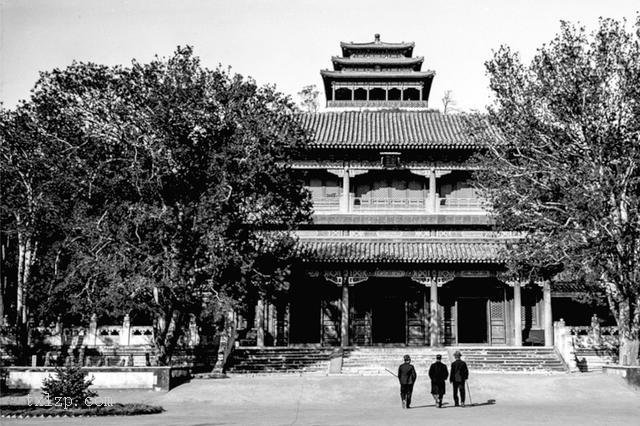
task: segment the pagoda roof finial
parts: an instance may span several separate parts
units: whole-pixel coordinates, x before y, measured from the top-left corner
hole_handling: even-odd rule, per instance
[[[380,34],[378,33],[377,32],[374,36],[375,43],[380,43]]]

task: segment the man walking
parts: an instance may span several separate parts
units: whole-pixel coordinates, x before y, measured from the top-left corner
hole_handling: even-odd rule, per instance
[[[441,362],[442,357],[439,353],[436,357],[436,361],[430,366],[429,372],[429,376],[431,380],[431,393],[433,396],[436,403],[436,407],[441,408],[442,406],[442,398],[445,393],[446,389],[446,380],[449,374],[446,365]]]
[[[411,359],[409,355],[404,355],[404,363],[399,366],[397,375],[400,385],[400,393],[402,401],[402,407],[409,409],[411,404],[411,400],[413,388],[417,375],[414,367],[411,363]]]
[[[469,376],[468,368],[465,362],[461,360],[461,351],[455,351],[454,353],[455,361],[451,365],[451,370],[450,381],[453,387],[453,395],[455,406],[459,406],[461,401],[461,406],[465,407],[465,383]],[[458,398],[458,390],[460,394],[460,402]]]

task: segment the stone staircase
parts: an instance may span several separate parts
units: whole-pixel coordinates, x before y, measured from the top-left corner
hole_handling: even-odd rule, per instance
[[[428,347],[355,347],[345,348],[342,352],[339,348],[317,347],[288,347],[242,348],[235,349],[227,364],[227,373],[238,374],[303,373],[328,374],[333,359],[332,372],[348,375],[388,375],[388,370],[395,374],[405,354],[409,354],[418,374],[423,377],[428,375],[428,368],[438,354],[442,355],[442,361],[448,365],[453,361],[453,351],[460,350],[471,371],[504,372],[534,372],[539,373],[566,372],[567,369],[563,361],[553,348],[539,347]],[[342,364],[340,369],[340,353]]]
[[[574,351],[576,365],[579,372],[585,372],[602,371],[603,366],[608,365],[616,364],[618,360],[618,349],[602,347],[604,348],[575,348]]]
[[[509,372],[564,372],[568,371],[566,366],[563,361],[553,348],[545,347],[448,347],[451,356],[455,350],[459,350],[462,354],[462,358],[467,364],[470,370]]]
[[[353,375],[386,375],[390,373],[385,368],[397,375],[398,366],[403,362],[403,358],[405,354],[410,355],[412,362],[419,376],[424,376],[428,374],[428,369],[431,363],[434,362],[437,354],[442,355],[442,361],[448,364],[449,360],[446,348],[414,347],[395,347],[391,348],[383,347],[359,347],[349,348],[344,350],[342,369],[342,374]]]
[[[327,374],[329,370],[330,359],[335,352],[335,348],[319,347],[298,348],[294,347],[268,347],[266,348],[238,348],[233,351],[228,362],[226,369],[228,373],[247,374],[290,373],[304,373]]]

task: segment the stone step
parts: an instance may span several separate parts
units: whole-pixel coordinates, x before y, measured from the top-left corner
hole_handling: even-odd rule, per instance
[[[251,374],[318,373],[327,374],[329,363],[334,348],[286,348],[243,348],[235,350],[232,354],[227,366],[227,372],[234,374]]]

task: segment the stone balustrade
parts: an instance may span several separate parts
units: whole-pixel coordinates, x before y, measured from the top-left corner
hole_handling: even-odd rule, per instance
[[[428,101],[412,100],[398,100],[394,101],[390,100],[334,100],[332,101],[327,101],[327,107],[336,108],[386,108],[384,109],[393,108],[428,108]]]
[[[63,327],[61,323],[53,327],[36,327],[31,330],[31,339],[34,344],[38,344],[57,347],[62,346],[81,347],[79,346],[94,347],[139,346],[152,346],[154,333],[152,326],[131,326],[128,316],[125,316],[123,323],[115,325],[102,325],[98,326],[94,317],[91,321],[88,327],[77,326],[67,327]]]
[[[439,198],[438,209],[443,212],[460,211],[483,211],[483,200],[479,198]]]
[[[353,211],[384,211],[407,210],[414,210],[424,212],[425,208],[426,200],[417,198],[388,198],[366,197],[362,197],[358,198],[354,198]]]
[[[591,326],[567,326],[562,319],[554,323],[554,345],[572,371],[590,371],[601,370],[604,366],[617,363],[618,357],[619,338],[617,326],[601,326],[597,317],[593,316]]]
[[[340,204],[340,196],[335,196],[333,197],[313,197],[313,207],[314,211],[338,211]]]
[[[436,214],[440,213],[444,214],[459,213],[484,213],[483,200],[478,198],[438,198],[434,206],[431,204],[429,198],[395,198],[373,197],[350,197],[350,207],[348,211],[353,213],[374,212],[402,212],[424,214]],[[312,201],[314,210],[320,213],[340,213],[340,197],[314,197]]]

